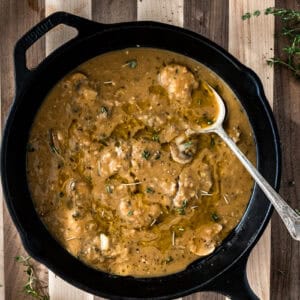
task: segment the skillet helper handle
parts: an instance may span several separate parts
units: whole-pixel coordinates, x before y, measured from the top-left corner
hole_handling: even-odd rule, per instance
[[[103,29],[105,25],[100,23],[94,22],[71,14],[63,12],[57,12],[52,14],[43,20],[35,26],[22,37],[16,44],[14,51],[14,57],[15,77],[16,87],[18,92],[24,80],[27,78],[31,71],[27,68],[26,59],[26,50],[30,47],[39,39],[49,31],[55,27],[60,24],[64,24],[73,27],[78,30],[78,35],[74,37],[71,41],[77,40],[86,34],[94,31]]]
[[[206,290],[220,293],[228,297],[233,300],[259,300],[259,299],[252,290],[247,279],[246,268],[248,258],[247,254],[246,257],[244,257],[232,267],[210,283],[205,289]]]

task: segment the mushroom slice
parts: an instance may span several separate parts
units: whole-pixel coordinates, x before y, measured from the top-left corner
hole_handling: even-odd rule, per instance
[[[186,136],[185,135],[181,135],[177,137],[176,137],[174,142],[170,144],[170,149],[171,155],[173,160],[181,164],[186,164],[192,161],[195,154],[197,150],[197,140],[195,139],[191,140],[187,140]]]
[[[216,223],[210,223],[202,226],[195,231],[195,235],[193,239],[190,241],[189,246],[189,250],[193,253],[199,256],[204,256],[208,255],[214,251],[217,243],[215,238],[220,231],[224,228],[220,224]]]

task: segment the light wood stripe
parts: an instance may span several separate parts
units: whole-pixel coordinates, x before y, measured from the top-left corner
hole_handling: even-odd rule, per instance
[[[266,65],[266,58],[273,57],[274,41],[274,19],[263,15],[259,17],[254,17],[249,20],[243,21],[240,17],[247,12],[253,12],[256,10],[263,10],[267,7],[272,7],[275,5],[274,0],[268,0],[262,1],[258,0],[246,1],[229,0],[229,51],[257,73],[261,79],[263,83],[266,95],[271,104],[273,103],[273,69]],[[270,247],[271,243],[270,236],[270,226],[268,226],[262,238],[252,252],[248,263],[247,270],[250,284],[259,297],[264,300],[270,299]]]
[[[51,300],[93,300],[94,296],[83,291],[69,284],[60,278],[50,271],[49,272],[49,294]],[[46,8],[45,12],[46,16],[55,12],[56,11],[64,11],[68,12],[88,18],[91,18],[91,0],[66,0],[62,1],[58,0],[46,0]],[[46,34],[46,56],[62,44],[74,36],[74,29],[71,30],[64,26],[58,26]]]
[[[183,10],[184,0],[142,0],[144,1],[137,0],[137,20],[150,20],[162,22],[171,24],[183,27]]]

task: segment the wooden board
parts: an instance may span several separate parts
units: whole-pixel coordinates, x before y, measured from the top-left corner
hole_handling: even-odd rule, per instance
[[[275,5],[274,0],[221,0],[100,0],[30,0],[24,1],[10,0],[2,0],[0,4],[1,68],[0,76],[1,86],[1,115],[3,124],[14,95],[12,56],[13,46],[20,36],[40,20],[54,11],[63,10],[105,23],[139,20],[154,20],[188,28],[204,35],[221,45],[258,73],[263,82],[268,99],[273,103],[283,143],[284,165],[282,185],[282,192],[287,196],[294,207],[300,206],[296,199],[300,188],[292,182],[299,182],[300,170],[295,161],[299,161],[300,151],[299,129],[300,109],[298,100],[300,90],[298,82],[292,80],[286,71],[276,71],[275,84],[273,78],[274,70],[265,64],[266,58],[273,56],[274,42],[274,18],[263,16],[242,22],[241,15],[248,11],[253,11]],[[262,300],[277,299],[300,299],[300,254],[299,243],[292,241],[276,215],[275,214],[271,227],[269,226],[259,243],[255,248],[248,263],[248,274],[251,285]],[[25,253],[1,197],[0,202],[0,285],[0,299],[31,299],[20,294],[26,277],[21,266],[15,263],[14,256]],[[49,292],[51,300],[101,299],[77,289],[61,280],[38,263],[39,275],[49,283]],[[54,49],[69,38],[72,33],[69,29],[61,27],[51,31],[30,50],[28,55],[29,65],[35,65]],[[197,299],[225,299],[224,296],[213,293],[199,293],[183,298],[188,300]],[[300,8],[299,0],[276,0],[276,6]]]

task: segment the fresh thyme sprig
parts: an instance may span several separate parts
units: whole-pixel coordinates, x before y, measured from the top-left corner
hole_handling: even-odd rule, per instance
[[[27,280],[25,284],[24,283],[23,291],[24,293],[33,297],[39,300],[48,300],[50,299],[49,295],[45,292],[45,287],[43,283],[36,275],[36,273],[33,265],[30,260],[32,260],[30,256],[24,257],[26,256],[18,256],[14,259],[25,267],[25,271],[24,271],[27,275]]]
[[[280,65],[288,69],[293,73],[296,78],[300,79],[300,11],[290,9],[278,8],[273,8],[271,7],[264,10],[265,15],[273,15],[279,17],[283,25],[281,32],[281,36],[285,37],[287,41],[287,45],[282,48],[282,52],[280,57],[276,57],[268,59],[267,62],[270,66],[276,65]],[[242,16],[243,21],[252,17],[250,16],[258,16],[261,14],[256,11],[252,14],[248,12]]]

